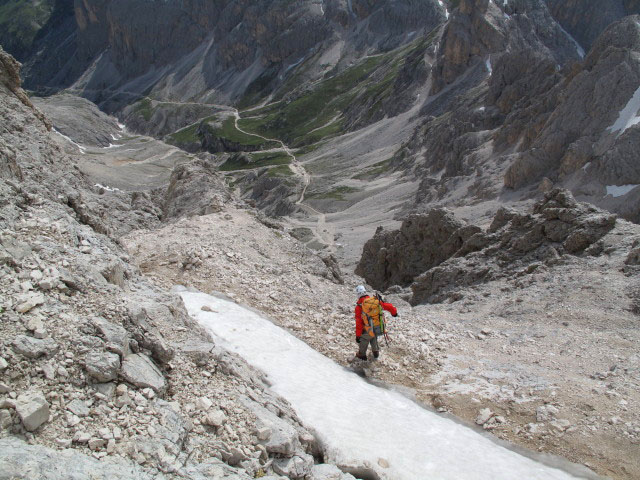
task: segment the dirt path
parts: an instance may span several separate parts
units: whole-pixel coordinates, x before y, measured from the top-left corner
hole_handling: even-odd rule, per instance
[[[304,167],[298,160],[289,147],[281,140],[267,137],[243,130],[239,125],[240,115],[237,109],[233,109],[235,117],[235,126],[237,130],[248,135],[255,136],[264,140],[279,143],[286,154],[291,157],[292,161],[290,168],[302,181],[303,188],[298,199],[295,203],[305,212],[312,217],[316,217],[316,222],[303,222],[290,219],[291,223],[297,226],[305,227],[310,229],[314,235],[314,238],[322,244],[326,246],[329,253],[334,254],[336,249],[335,240],[335,228],[326,224],[326,215],[304,202],[306,191],[311,181],[311,176]]]

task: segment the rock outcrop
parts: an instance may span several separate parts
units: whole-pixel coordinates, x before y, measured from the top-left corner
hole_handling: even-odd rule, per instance
[[[593,4],[578,0],[545,0],[554,17],[566,31],[574,37],[584,50],[588,51],[601,33],[611,24],[629,15],[640,14],[640,3],[636,0],[612,0],[600,2],[594,10]]]
[[[12,478],[129,478],[246,479],[278,473],[296,478],[310,473],[320,447],[285,401],[271,393],[263,376],[239,358],[217,347],[207,333],[188,315],[179,297],[162,290],[140,274],[119,242],[121,235],[132,228],[142,193],[100,192],[75,168],[74,159],[64,153],[33,106],[22,101],[27,97],[18,85],[17,62],[0,50],[0,114],[4,120],[0,128],[0,291],[0,372],[0,472]],[[174,215],[205,213],[212,202],[211,193],[221,194],[220,204],[231,198],[222,181],[203,164],[192,165],[197,200],[189,196],[185,175],[178,174],[166,196],[167,212]],[[264,442],[267,431],[254,432],[258,410],[270,411],[282,428],[293,435],[287,449],[266,449]],[[149,225],[159,224],[158,215],[148,213]]]
[[[602,249],[596,242],[615,226],[616,217],[589,205],[576,202],[569,192],[556,189],[545,194],[544,199],[536,204],[531,214],[522,214],[506,208],[499,210],[487,232],[456,220],[445,210],[432,210],[429,214],[413,216],[404,221],[399,231],[391,232],[380,231],[366,243],[357,270],[375,289],[386,289],[393,285],[410,286],[413,293],[411,303],[439,302],[449,299],[457,300],[456,292],[464,287],[502,277],[531,273],[542,265],[552,265],[560,261],[564,255],[600,254]]]
[[[163,218],[167,219],[190,215],[204,215],[222,211],[226,203],[231,201],[231,197],[226,187],[223,179],[212,162],[207,160],[199,160],[194,162],[177,167],[172,173],[169,185],[163,200]]]

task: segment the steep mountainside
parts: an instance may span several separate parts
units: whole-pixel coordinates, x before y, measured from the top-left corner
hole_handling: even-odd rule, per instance
[[[578,197],[638,222],[639,191],[633,159],[637,105],[638,67],[637,22],[627,15],[639,12],[637,1],[559,2],[552,0],[489,0],[373,2],[362,0],[259,1],[187,2],[140,0],[125,2],[88,0],[56,3],[48,23],[39,32],[26,64],[26,83],[31,89],[49,92],[66,87],[113,112],[139,133],[152,134],[189,151],[227,152],[241,155],[224,166],[243,194],[273,214],[290,214],[297,197],[307,184],[286,166],[294,157],[269,151],[281,141],[299,150],[292,152],[313,172],[308,201],[326,213],[344,210],[361,201],[373,179],[400,180],[416,193],[414,205],[395,210],[388,218],[435,205],[477,205],[476,212],[488,221],[500,203],[530,200],[553,186],[568,188]],[[371,125],[384,125],[393,152],[359,153],[356,147],[342,153],[345,133],[358,132],[362,141],[374,143]],[[263,178],[265,166],[269,168],[272,179]]]

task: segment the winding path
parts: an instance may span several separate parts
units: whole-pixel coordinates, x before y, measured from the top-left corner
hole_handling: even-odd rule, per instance
[[[314,237],[322,244],[326,246],[330,254],[335,253],[335,229],[326,223],[326,215],[304,202],[306,191],[310,183],[311,179],[310,175],[288,146],[281,140],[267,137],[243,130],[239,125],[240,115],[237,109],[233,108],[235,119],[234,125],[237,130],[247,135],[255,136],[264,140],[279,143],[286,154],[291,157],[292,161],[289,167],[298,177],[302,178],[303,187],[299,197],[295,204],[308,214],[317,217],[315,224],[310,227],[308,223],[290,219],[290,223],[303,227],[307,227],[314,233]]]
[[[234,125],[237,130],[247,135],[257,137],[267,141],[275,142],[281,145],[281,149],[290,157],[292,161],[289,167],[294,174],[302,179],[302,189],[299,197],[295,203],[303,211],[312,217],[316,218],[315,222],[307,222],[291,218],[289,218],[289,222],[293,225],[310,229],[319,243],[326,246],[328,253],[332,254],[336,252],[335,237],[335,228],[327,224],[326,219],[326,215],[304,202],[307,189],[311,181],[311,176],[307,171],[288,146],[281,139],[270,138],[254,133],[246,131],[239,126],[240,113],[236,108],[226,105],[192,102],[184,102],[153,100],[159,104],[182,105],[189,105],[209,107],[224,110],[231,111],[234,116]],[[259,105],[253,109],[262,107],[265,105]],[[201,119],[193,124],[203,120]]]

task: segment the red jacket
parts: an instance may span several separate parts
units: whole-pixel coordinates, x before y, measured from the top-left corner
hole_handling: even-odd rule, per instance
[[[364,300],[370,296],[366,295],[359,298],[356,305],[355,309],[356,329],[356,336],[361,336],[363,332],[364,324],[362,317],[362,309],[361,305]],[[380,302],[383,309],[389,312],[394,316],[398,315],[397,314],[397,309],[390,303]]]

